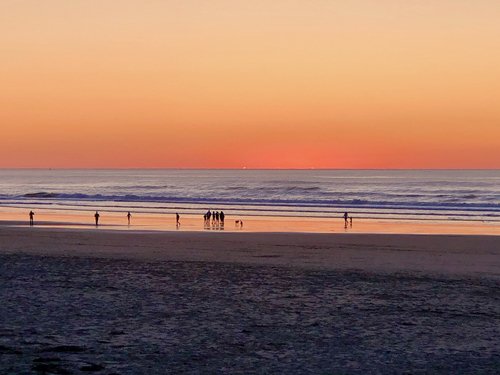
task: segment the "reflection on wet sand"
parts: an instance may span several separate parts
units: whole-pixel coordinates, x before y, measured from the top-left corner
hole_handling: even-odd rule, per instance
[[[354,226],[351,215],[347,221],[342,218],[315,218],[293,217],[247,216],[224,214],[224,220],[207,219],[205,215],[199,215],[182,214],[182,227],[179,220],[172,221],[171,214],[132,213],[134,218],[133,223],[128,224],[127,212],[112,212],[99,210],[99,227],[103,229],[124,230],[132,231],[136,230],[167,231],[171,230],[192,231],[224,231],[312,233],[377,233],[428,234],[471,234],[500,235],[500,223],[469,221],[440,221],[394,220],[366,219],[357,218]],[[37,219],[34,226],[41,227],[52,227],[85,228],[92,223],[95,227],[95,212],[83,211],[36,210]],[[0,207],[0,225],[12,224],[17,225],[29,225],[27,211],[16,208]],[[235,225],[225,225],[229,222]]]

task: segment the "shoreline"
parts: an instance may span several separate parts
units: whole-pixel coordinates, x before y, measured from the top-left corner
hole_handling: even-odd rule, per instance
[[[207,228],[195,229],[175,228],[175,226],[157,227],[145,225],[126,225],[100,224],[97,228],[95,224],[85,223],[59,222],[45,221],[37,222],[32,226],[24,221],[16,221],[0,220],[0,228],[9,228],[35,230],[46,230],[83,232],[96,233],[118,233],[141,234],[165,234],[182,233],[187,235],[204,233],[208,235],[214,235],[218,234],[223,235],[240,234],[257,235],[261,234],[278,235],[320,235],[371,236],[428,236],[437,237],[441,236],[482,237],[500,237],[500,234],[480,231],[469,233],[442,231],[437,230],[432,232],[418,231],[410,232],[400,231],[363,231],[359,230],[353,231],[348,228],[346,230],[316,231],[296,230],[292,231],[282,230],[268,230],[264,231],[248,229],[235,229],[231,228],[217,229],[205,229]],[[396,226],[402,223],[396,222]],[[450,229],[447,225],[444,229]],[[401,228],[408,227],[402,225]]]
[[[126,216],[126,211],[118,212],[99,211],[101,215],[99,229],[104,228],[123,231],[153,231],[210,232],[281,233],[350,233],[367,234],[371,233],[392,234],[432,234],[495,235],[500,236],[500,223],[495,222],[442,220],[362,219],[354,216],[353,225],[345,227],[343,218],[278,217],[272,216],[244,216],[227,213],[224,227],[217,225],[204,226],[202,215],[181,214],[181,226],[177,228],[175,222],[175,214],[170,213],[160,214],[154,214],[132,213],[131,225],[127,225]],[[86,229],[95,228],[93,212],[83,212],[79,211],[63,212],[56,210],[35,210],[35,227],[63,227],[77,229]],[[0,226],[29,226],[28,214],[29,210],[13,209],[6,209],[0,206]],[[241,220],[245,223],[242,228],[235,225],[235,220]]]

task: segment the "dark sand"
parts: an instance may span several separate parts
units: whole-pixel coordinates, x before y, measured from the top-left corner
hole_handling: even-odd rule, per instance
[[[399,373],[496,374],[500,372],[500,236],[448,236],[188,233],[144,233],[0,227],[0,373],[108,374],[221,373],[331,374],[344,373],[366,374]]]

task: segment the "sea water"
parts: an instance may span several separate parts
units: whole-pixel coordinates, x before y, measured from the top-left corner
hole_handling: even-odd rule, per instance
[[[444,220],[500,222],[500,170],[138,170],[26,170],[0,170],[0,206],[58,210],[81,210],[122,211],[127,210],[146,213],[164,213],[181,212],[185,214],[202,214],[208,210],[222,210],[233,215],[309,217],[340,217],[346,211],[360,218],[418,220]]]

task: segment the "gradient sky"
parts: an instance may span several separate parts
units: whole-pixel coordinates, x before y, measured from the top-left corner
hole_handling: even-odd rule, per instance
[[[0,11],[0,167],[56,167],[307,168],[500,168],[500,0],[271,0],[161,0],[1,0]]]

